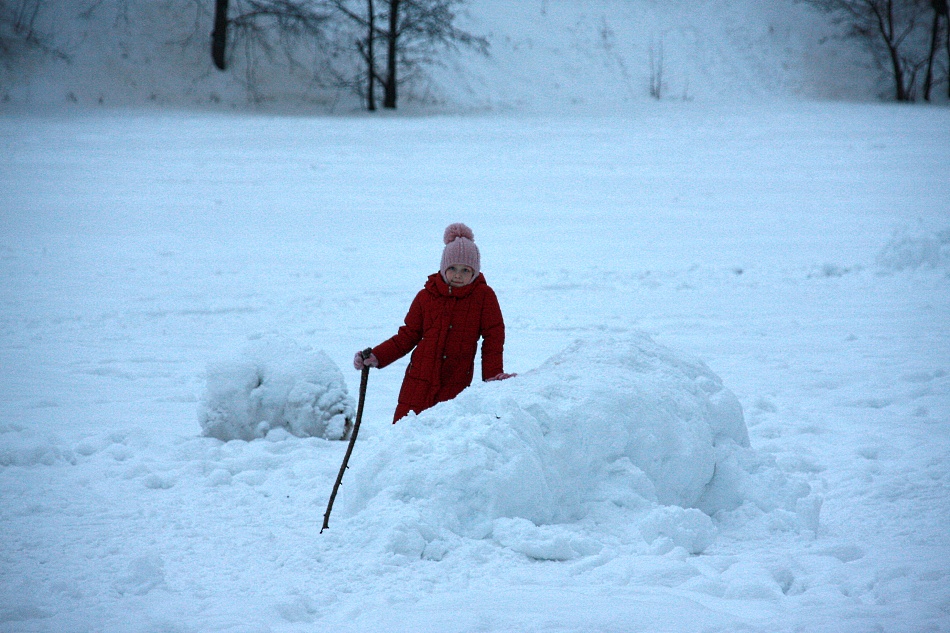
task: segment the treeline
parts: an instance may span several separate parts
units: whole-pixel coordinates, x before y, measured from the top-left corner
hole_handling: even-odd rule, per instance
[[[243,85],[250,102],[266,102],[274,86],[300,83],[308,93],[313,89],[324,95],[355,93],[368,110],[397,107],[402,87],[422,78],[427,68],[441,63],[447,52],[465,48],[488,54],[488,40],[457,27],[457,14],[466,0],[0,0],[0,60],[8,69],[18,63],[32,65],[31,54],[52,57],[69,64],[90,52],[76,33],[95,28],[104,29],[108,50],[128,66],[136,51],[156,51],[170,60],[172,49],[194,51],[196,46],[208,53],[200,57],[208,72],[224,71]]]
[[[105,15],[114,16],[104,37],[115,38],[115,55],[130,56],[130,51],[149,49],[156,41],[188,51],[181,62],[193,65],[204,78],[222,71],[242,84],[251,102],[265,102],[280,78],[287,78],[285,85],[302,80],[307,90],[316,89],[333,100],[346,93],[356,95],[367,110],[395,109],[408,84],[421,84],[427,68],[443,63],[450,52],[466,49],[488,54],[488,39],[458,27],[458,17],[467,0],[0,0],[0,70],[12,68],[30,52],[69,63],[74,53],[64,31],[75,22],[89,24]],[[896,101],[950,101],[950,13],[947,0],[793,0],[819,9],[841,27],[843,36],[860,41],[878,66],[887,85],[886,93]],[[662,48],[656,60],[651,47],[651,93],[658,98],[662,80]],[[108,38],[97,50],[113,50]],[[633,5],[643,0],[616,0]],[[131,31],[138,39],[129,41]]]
[[[456,10],[465,0],[215,0],[214,23],[210,53],[216,67],[222,71],[228,68],[230,59],[241,45],[270,53],[278,47],[291,58],[301,38],[310,38],[319,43],[323,59],[319,65],[323,80],[356,91],[370,111],[376,110],[380,93],[383,108],[397,108],[400,84],[427,65],[438,63],[439,55],[446,50],[463,46],[487,52],[488,41],[455,26]]]
[[[380,91],[384,108],[396,108],[400,82],[430,64],[438,63],[440,52],[465,45],[487,53],[488,40],[455,27],[456,12],[465,0],[215,0],[215,26],[211,49],[214,62],[220,70],[228,67],[229,36],[270,51],[272,37],[289,44],[299,37],[310,37],[320,42],[326,60],[358,59],[357,71],[342,72],[337,64],[327,63],[320,74],[339,86],[356,90],[369,110],[375,110]],[[950,100],[950,13],[947,0],[799,0],[829,14],[834,22],[844,26],[846,36],[858,39],[867,49],[891,87],[890,91],[896,101],[933,100],[940,88]]]

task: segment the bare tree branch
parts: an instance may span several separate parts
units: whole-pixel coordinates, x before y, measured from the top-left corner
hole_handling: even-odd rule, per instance
[[[894,98],[898,101],[913,101],[918,87],[918,75],[927,63],[930,47],[929,31],[926,25],[933,8],[930,0],[800,0],[832,15],[834,22],[846,25],[851,36],[862,40],[871,52],[875,60],[886,72],[892,81]]]

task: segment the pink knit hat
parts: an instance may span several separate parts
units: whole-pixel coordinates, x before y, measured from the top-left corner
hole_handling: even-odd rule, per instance
[[[446,228],[444,235],[445,248],[442,255],[440,271],[444,280],[446,270],[453,265],[466,265],[474,270],[473,280],[480,274],[480,253],[474,242],[474,236],[472,230],[463,223],[453,223]]]

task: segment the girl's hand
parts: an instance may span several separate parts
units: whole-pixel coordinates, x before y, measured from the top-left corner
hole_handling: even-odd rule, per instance
[[[365,367],[378,367],[378,360],[372,352],[369,357],[364,360],[362,356],[362,351],[359,351],[355,354],[353,364],[355,369],[361,370]]]
[[[514,377],[518,375],[515,373],[510,374],[502,372],[493,377],[486,380],[486,382],[505,380]]]

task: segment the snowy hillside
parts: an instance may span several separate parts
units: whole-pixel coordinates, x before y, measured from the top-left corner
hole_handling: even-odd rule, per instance
[[[487,57],[468,50],[447,53],[440,64],[406,88],[402,109],[436,111],[626,112],[637,103],[650,99],[651,82],[657,83],[662,99],[745,102],[776,98],[871,99],[878,93],[878,74],[857,42],[828,39],[835,31],[825,17],[792,0],[671,0],[663,3],[650,0],[471,0],[457,21],[460,27],[487,38],[491,50]],[[208,42],[211,25],[210,3],[167,0],[128,3],[111,0],[87,5],[71,0],[43,1],[34,27],[57,52],[57,56],[15,47],[0,66],[0,97],[3,107],[30,106],[168,105],[236,109],[300,109],[312,112],[349,112],[361,108],[355,94],[318,85],[329,80],[310,67],[289,68],[280,55],[257,57],[251,74],[242,48],[232,50],[232,68],[224,74],[212,68]],[[302,45],[301,59],[315,54]]]

